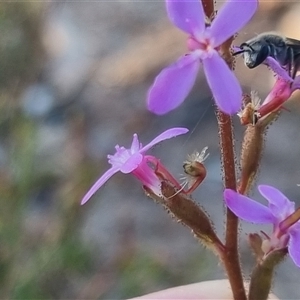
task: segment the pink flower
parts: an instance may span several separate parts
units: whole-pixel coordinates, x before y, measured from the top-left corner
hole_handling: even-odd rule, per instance
[[[238,113],[239,118],[240,117],[242,125],[255,124],[257,121],[271,113],[283,108],[283,106],[290,98],[295,91],[300,89],[300,74],[294,78],[290,77],[289,72],[280,66],[276,60],[271,57],[266,57],[268,58],[263,62],[274,71],[276,75],[276,79],[275,83],[270,92],[265,99],[261,105],[260,100],[255,94],[250,95],[252,102],[247,104],[242,111]]]
[[[232,190],[228,189],[224,190],[224,197],[226,205],[240,218],[246,221],[261,224],[273,224],[273,231],[270,236],[264,235],[268,237],[263,243],[263,250],[266,255],[272,251],[278,249],[282,249],[288,247],[289,254],[296,265],[300,268],[300,224],[299,220],[300,216],[300,211],[299,209],[295,211],[295,206],[294,202],[289,201],[287,197],[274,187],[265,185],[260,185],[258,189],[261,195],[270,203],[267,207],[251,199]]]
[[[207,80],[217,105],[224,112],[230,114],[236,113],[241,108],[242,95],[242,91],[238,80],[217,51],[219,46],[238,31],[250,20],[257,8],[257,0],[227,0],[227,1],[212,22],[210,26],[206,25],[204,11],[200,0],[166,0],[166,6],[168,15],[173,24],[190,35],[188,39],[187,44],[190,53],[181,57],[172,65],[164,69],[156,78],[148,93],[148,109],[156,114],[161,115],[166,113],[176,108],[182,103],[189,93],[195,82],[200,65],[202,63]]]
[[[104,173],[89,190],[83,198],[81,202],[83,206],[105,182],[116,173],[120,171],[125,174],[131,173],[142,182],[142,184],[152,190],[155,194],[160,195],[161,193],[161,181],[155,173],[155,169],[158,168],[165,174],[170,175],[163,167],[160,163],[158,159],[152,156],[143,154],[149,149],[160,142],[188,132],[188,129],[184,128],[173,128],[163,132],[144,147],[142,145],[139,141],[137,134],[133,134],[133,140],[130,148],[121,147],[118,145],[115,146],[116,152],[114,155],[108,155],[108,161],[111,165],[111,168]],[[172,177],[167,179],[174,181]],[[150,164],[151,164],[155,167],[151,168]]]
[[[257,120],[267,115],[272,112],[282,108],[285,102],[289,100],[294,91],[300,89],[300,76],[296,76],[293,80],[292,78],[288,79],[288,74],[285,70],[285,77],[283,72],[277,73],[276,81],[271,91],[266,98],[262,104],[257,110],[256,114]]]

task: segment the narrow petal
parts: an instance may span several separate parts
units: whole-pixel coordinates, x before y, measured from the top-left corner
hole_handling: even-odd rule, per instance
[[[237,113],[241,109],[242,99],[242,90],[238,81],[233,72],[229,68],[226,63],[219,55],[216,51],[213,51],[211,56],[204,59],[203,62],[204,71],[206,75],[207,82],[210,87],[216,103],[219,108],[224,112],[231,115]]]
[[[290,239],[288,249],[290,255],[295,264],[299,267],[300,267],[300,246],[299,248],[300,242],[300,229],[298,226],[297,230],[291,230],[290,235]]]
[[[269,208],[249,198],[234,191],[230,189],[226,189],[224,192],[224,197],[226,205],[230,208],[230,210],[236,214],[240,218],[246,221],[260,224],[264,224],[273,223],[274,217]]]
[[[295,208],[295,204],[288,199],[282,192],[275,188],[271,186],[265,185],[259,185],[258,188],[259,191],[262,196],[267,199],[269,203],[269,207],[274,215],[281,221],[289,215],[294,212]]]
[[[135,153],[138,152],[141,147],[141,145],[139,141],[138,136],[139,135],[135,134],[133,135],[133,139],[130,150],[131,150],[131,153]]]
[[[195,35],[203,32],[205,28],[205,16],[202,5],[200,0],[181,1],[177,0],[166,0],[166,7],[169,18],[175,26],[187,33],[193,35]]]
[[[170,66],[164,69],[156,78],[153,84],[148,93],[147,106],[150,111],[156,114],[161,115],[165,114],[179,106],[185,99],[189,93],[195,82],[197,74],[199,69],[200,61],[196,55],[188,55],[186,56],[182,56],[177,62]]]
[[[113,167],[106,171],[96,182],[85,195],[82,200],[81,203],[81,205],[85,204],[94,194],[106,181],[116,173],[119,171],[119,168],[115,168]]]
[[[265,59],[264,64],[268,66],[281,78],[287,81],[288,82],[293,82],[293,78],[291,78],[287,71],[278,63],[279,62],[272,57],[270,56]]]
[[[210,28],[210,32],[214,40],[215,47],[220,45],[237,32],[248,23],[254,14],[258,6],[258,0],[227,0],[226,2],[217,14],[216,18],[214,19]]]
[[[172,128],[165,131],[155,138],[141,149],[140,152],[140,153],[144,153],[145,152],[152,147],[162,141],[165,140],[187,133],[189,130],[186,128],[182,128],[178,127],[180,128]]]

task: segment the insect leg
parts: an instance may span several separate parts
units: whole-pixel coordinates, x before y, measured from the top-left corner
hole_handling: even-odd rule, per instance
[[[292,48],[290,47],[288,47],[287,52],[288,60],[288,64],[287,64],[289,76],[290,76],[294,79],[295,72],[294,57],[294,53]],[[293,74],[292,71],[292,67],[293,69]]]

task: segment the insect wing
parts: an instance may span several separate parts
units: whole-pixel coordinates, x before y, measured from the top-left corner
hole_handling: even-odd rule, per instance
[[[296,55],[300,53],[300,41],[295,39],[290,38],[286,38],[286,45],[290,47],[294,50]]]

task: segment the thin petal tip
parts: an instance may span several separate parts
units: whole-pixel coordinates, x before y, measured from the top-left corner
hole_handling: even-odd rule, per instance
[[[157,115],[162,115],[166,114],[170,111],[172,110],[165,105],[161,99],[156,96],[156,94],[159,94],[159,92],[160,91],[156,90],[155,83],[152,88],[149,89],[147,99],[147,109],[151,112]]]
[[[155,101],[150,101],[152,100],[148,101],[147,105],[147,109],[152,113],[156,114],[157,115],[162,115],[166,114],[170,111],[172,110],[164,109],[160,104],[156,103],[152,103]]]
[[[223,193],[225,200],[227,200],[227,198],[231,197],[235,194],[237,193],[233,190],[231,189],[225,189]]]
[[[179,135],[184,134],[190,131],[188,130],[190,129],[188,129],[184,127],[176,127],[169,129],[169,130],[173,132],[175,133],[173,134]]]
[[[80,205],[82,206],[83,205],[91,198],[88,198],[84,197],[81,201]]]

